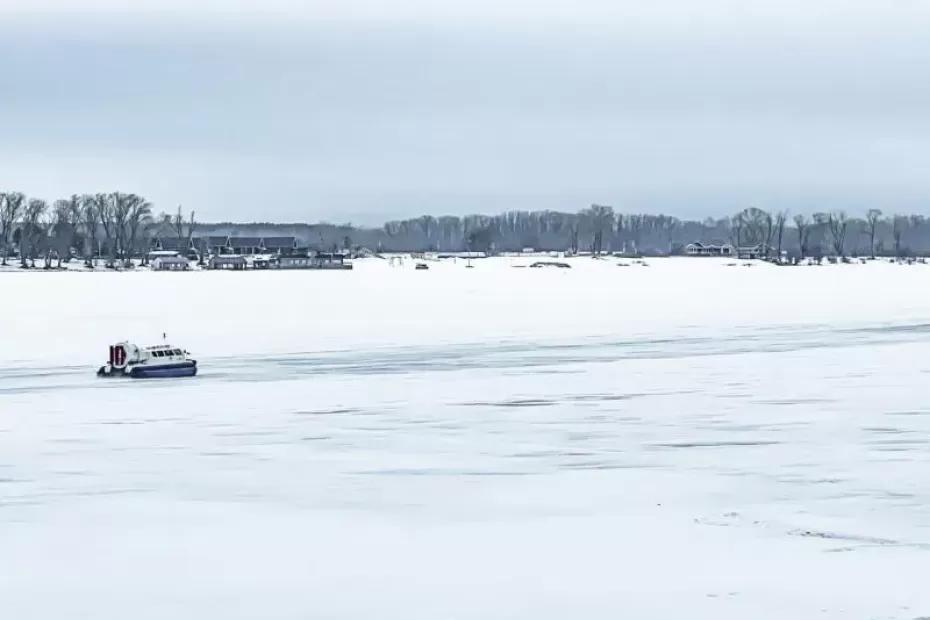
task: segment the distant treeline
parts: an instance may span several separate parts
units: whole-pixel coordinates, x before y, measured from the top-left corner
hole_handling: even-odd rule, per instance
[[[552,211],[513,211],[494,216],[428,216],[388,222],[379,228],[326,224],[223,223],[199,225],[212,234],[249,235],[293,235],[321,248],[342,247],[363,247],[385,251],[461,251],[514,252],[528,248],[549,251],[592,252],[621,252],[661,255],[684,253],[686,246],[694,242],[766,247],[775,252],[796,256],[853,255],[902,255],[930,253],[930,221],[919,215],[885,215],[878,209],[870,210],[860,218],[851,217],[843,211],[792,215],[785,211],[772,213],[756,208],[748,208],[730,217],[697,221],[662,215],[617,213],[609,206],[593,205],[576,213]]]
[[[4,262],[15,250],[23,264],[44,256],[47,263],[77,254],[89,261],[102,257],[112,262],[145,255],[156,237],[190,238],[195,235],[266,236],[294,236],[307,246],[321,250],[366,248],[375,251],[464,251],[509,252],[532,248],[536,250],[602,253],[612,251],[645,254],[682,254],[689,243],[697,242],[765,247],[767,252],[799,256],[848,255],[905,255],[930,253],[930,222],[921,215],[886,215],[875,208],[854,218],[841,211],[816,213],[811,216],[749,208],[729,217],[699,221],[663,215],[617,213],[611,206],[595,205],[575,213],[552,211],[512,211],[498,215],[428,216],[387,222],[379,228],[323,223],[196,223],[193,211],[186,218],[183,213],[153,215],[153,206],[140,195],[117,192],[75,195],[48,204],[45,200],[30,198],[19,192],[0,192],[0,250]]]

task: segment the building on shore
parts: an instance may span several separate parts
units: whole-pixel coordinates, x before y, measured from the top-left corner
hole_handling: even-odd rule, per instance
[[[298,238],[291,236],[267,237],[210,236],[194,238],[194,246],[203,256],[233,255],[248,256],[275,255],[279,256],[300,254],[302,250]],[[303,247],[303,253],[306,254],[307,250]]]
[[[757,244],[759,245],[747,246],[742,246],[738,248],[737,254],[738,258],[745,259],[756,259],[769,258],[774,259],[779,258],[778,250],[774,247],[763,244]]]
[[[224,235],[210,236],[194,237],[194,246],[203,258],[217,255],[232,254],[232,250],[229,246],[229,237]]]
[[[159,258],[170,257],[179,257],[180,255],[177,251],[169,250],[153,250],[147,253],[147,257],[149,261],[153,261]]]
[[[276,258],[263,255],[254,257],[251,262],[251,268],[257,270],[277,269]]]
[[[487,252],[477,251],[464,251],[460,252],[443,252],[436,255],[437,259],[455,259],[459,258],[466,259],[478,259],[487,258],[488,256]]]
[[[155,271],[186,271],[190,269],[190,263],[188,259],[182,256],[173,255],[175,256],[156,256],[152,261],[152,269]]]
[[[299,242],[297,238],[292,236],[281,236],[279,237],[263,237],[261,240],[261,247],[264,253],[269,254],[276,254],[282,256],[296,255],[300,252]]]
[[[353,264],[348,259],[348,255],[344,253],[333,252],[329,253],[319,252],[313,257],[310,268],[316,269],[349,270],[353,269]]]
[[[238,255],[217,255],[210,258],[208,265],[209,269],[214,270],[245,270],[247,267],[247,262],[244,256]]]
[[[228,237],[226,249],[233,255],[250,256],[264,253],[261,237],[232,237]]]
[[[312,255],[308,253],[290,255],[272,256],[267,255],[254,258],[251,262],[251,268],[258,270],[280,269],[285,270],[313,269],[324,270],[350,270],[354,267],[351,262],[347,260],[347,255],[338,253],[317,253]]]
[[[737,254],[733,246],[729,244],[705,244],[701,242],[695,242],[686,246],[685,250],[686,256],[708,256],[731,257]]]
[[[150,258],[154,257],[161,253],[172,253],[177,256],[192,257],[196,257],[197,253],[194,239],[182,238],[175,236],[161,236],[153,238],[149,254]]]
[[[306,255],[304,256],[281,256],[276,259],[276,266],[280,269],[305,269],[312,268],[314,259]]]

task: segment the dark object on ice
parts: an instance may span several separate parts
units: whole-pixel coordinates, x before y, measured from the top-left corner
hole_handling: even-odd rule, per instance
[[[551,261],[538,261],[530,265],[531,268],[538,268],[551,267],[567,269],[572,267],[568,263]]]
[[[415,266],[415,270],[428,270],[429,268],[428,264],[422,263],[417,263]]]

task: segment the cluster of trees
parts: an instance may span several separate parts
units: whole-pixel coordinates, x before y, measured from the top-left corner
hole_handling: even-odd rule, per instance
[[[88,266],[94,266],[100,257],[105,257],[108,267],[120,262],[129,266],[132,256],[146,256],[153,234],[166,228],[174,230],[179,238],[192,235],[195,227],[194,213],[185,221],[180,209],[174,217],[163,213],[157,219],[152,216],[152,205],[144,198],[136,194],[119,192],[73,195],[50,204],[40,198],[27,198],[22,192],[0,192],[0,250],[3,265],[7,265],[11,250],[17,250],[22,267],[35,267],[36,258],[43,257],[47,269],[56,259],[60,268],[62,260],[69,260],[76,249],[83,257]]]
[[[721,232],[722,224],[715,222],[708,225],[682,221],[671,216],[640,214],[617,214],[611,206],[594,205],[577,213],[550,211],[513,211],[495,216],[472,215],[463,217],[447,216],[437,218],[428,215],[413,219],[388,222],[384,225],[380,241],[382,247],[389,250],[405,249],[447,251],[465,250],[480,251],[518,251],[524,248],[547,250],[590,251],[595,253],[626,248],[669,251],[677,239],[690,235],[689,240],[699,240],[708,232]]]
[[[879,209],[870,209],[862,219],[849,217],[844,211],[791,216],[787,211],[770,212],[756,208],[747,208],[730,217],[697,221],[659,215],[617,213],[609,206],[594,205],[577,213],[515,211],[496,216],[439,217],[426,216],[384,224],[381,246],[391,250],[439,250],[516,251],[528,247],[543,250],[589,251],[593,253],[622,250],[654,254],[682,253],[689,242],[730,243],[737,247],[758,246],[763,254],[780,255],[784,252],[799,257],[833,255],[901,255],[930,251],[930,221],[919,215],[884,217]]]
[[[735,215],[730,221],[730,240],[735,246],[760,245],[764,253],[773,252],[780,256],[783,250],[801,258],[828,255],[842,257],[848,254],[891,255],[898,257],[917,252],[926,252],[930,246],[929,228],[925,217],[917,215],[896,215],[885,218],[880,209],[869,209],[862,219],[848,217],[845,211],[819,212],[810,217],[803,214],[795,214],[788,223],[788,212],[783,211],[772,214],[756,208],[749,208]]]
[[[246,224],[229,222],[197,225],[202,234],[241,236],[296,236],[311,247],[322,250],[365,248],[384,251],[518,251],[527,247],[543,250],[605,251],[622,249],[624,245],[632,249],[641,248],[645,251],[667,250],[677,239],[700,240],[702,235],[714,233],[722,239],[727,239],[728,229],[723,219],[717,228],[694,222],[686,222],[664,215],[619,215],[609,206],[595,205],[578,213],[550,211],[512,211],[497,216],[477,215],[436,217],[428,215],[410,219],[391,221],[378,228],[326,223],[258,223]]]

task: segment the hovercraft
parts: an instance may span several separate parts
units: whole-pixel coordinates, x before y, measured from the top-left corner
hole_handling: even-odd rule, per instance
[[[197,361],[189,358],[189,353],[182,349],[166,344],[142,347],[126,342],[109,346],[109,362],[98,369],[97,376],[103,377],[157,378],[186,377],[197,375]]]

